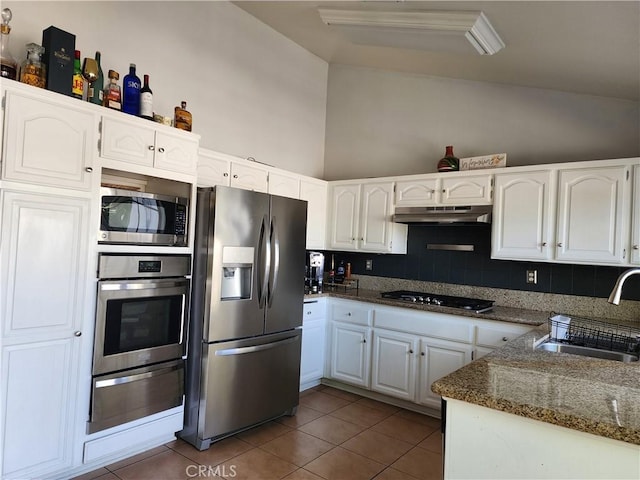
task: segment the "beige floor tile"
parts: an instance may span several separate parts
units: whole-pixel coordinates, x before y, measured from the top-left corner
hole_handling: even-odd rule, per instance
[[[167,449],[166,451],[124,467],[113,471],[121,480],[179,480],[189,478],[190,474],[198,471],[198,464],[174,451]]]
[[[314,393],[301,398],[300,399],[300,405],[305,406],[324,413],[329,413],[351,403],[350,401],[331,395],[329,395],[323,392],[314,392]]]
[[[356,402],[341,408],[330,413],[330,415],[368,428],[378,423],[388,417],[390,414],[384,411],[371,408]]]
[[[442,435],[440,431],[441,430],[437,430],[416,446],[424,448],[435,453],[442,454]]]
[[[72,478],[71,480],[91,480],[99,478],[106,475],[113,475],[105,468],[101,468]],[[118,477],[113,476],[114,479]],[[105,480],[108,478],[109,477],[105,477]]]
[[[147,458],[154,456],[160,453],[168,452],[168,446],[160,446],[149,450],[125,459],[106,466],[107,470],[113,471]]]
[[[441,425],[441,421],[440,419],[416,412],[411,411],[402,409],[396,413],[396,415],[409,420],[439,429]]]
[[[297,430],[299,430],[336,445],[340,444],[364,430],[364,427],[359,426],[331,416],[326,415],[304,425]]]
[[[411,421],[396,415],[393,415],[373,426],[372,429],[379,432],[394,438],[408,442],[414,445],[419,443],[436,430],[436,428]]]
[[[296,428],[320,417],[326,415],[324,413],[302,405],[300,405],[297,410],[296,415],[290,417],[288,416],[284,416],[277,419],[275,421],[291,428]]]
[[[335,447],[330,443],[300,431],[294,430],[264,444],[260,447],[284,460],[299,466],[303,466],[321,455]]]
[[[442,461],[442,455],[417,447],[411,450],[406,454],[401,457],[396,462],[392,464],[392,468],[408,474],[422,480],[442,480],[443,476]]]
[[[279,458],[274,455],[259,448],[255,448],[219,465],[227,473],[226,477],[238,480],[281,479],[298,468],[297,466]]]
[[[375,477],[375,480],[416,480],[416,478],[406,473],[400,471],[393,468],[389,467]]]
[[[359,454],[383,464],[387,465],[391,464],[411,449],[413,445],[404,441],[392,438],[380,433],[369,429],[364,431],[352,438],[342,444],[341,447]]]
[[[166,445],[191,460],[201,465],[214,466],[232,458],[253,448],[253,446],[235,437],[231,437],[212,444],[207,450],[200,451],[190,444],[182,440],[178,440]]]
[[[308,471],[302,468],[301,468],[283,478],[283,480],[323,480],[323,478]]]
[[[398,407],[371,399],[367,398],[362,398],[356,402],[356,403],[372,408],[386,412],[390,414],[396,413],[400,410]]]
[[[367,458],[339,447],[337,447],[306,465],[305,469],[310,471],[328,480],[367,480],[372,478],[386,467],[382,464]]]
[[[237,438],[255,446],[259,446],[292,430],[291,428],[278,422],[272,421],[240,433],[235,436]]]
[[[349,392],[335,388],[326,386],[321,392],[327,394],[340,398],[354,402],[363,398],[362,396]]]

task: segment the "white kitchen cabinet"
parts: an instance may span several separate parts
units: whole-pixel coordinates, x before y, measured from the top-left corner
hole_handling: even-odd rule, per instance
[[[420,339],[420,357],[418,402],[422,404],[439,410],[441,407],[441,396],[431,391],[431,387],[432,383],[441,378],[471,362],[473,349],[472,345],[424,337]]]
[[[519,324],[512,324],[504,322],[497,322],[485,321],[475,325],[475,344],[473,360],[479,358],[504,345],[508,342],[530,331],[533,327],[529,325]]]
[[[232,187],[266,193],[268,192],[268,171],[266,167],[242,163],[232,162],[231,167],[231,171],[230,186]]]
[[[300,181],[298,177],[283,174],[279,172],[270,171],[268,174],[268,193],[271,194],[290,198],[299,199],[300,191]]]
[[[301,390],[309,388],[318,384],[324,373],[326,336],[326,303],[324,298],[320,298],[316,300],[305,300],[303,311],[302,338],[300,376],[300,384]]]
[[[82,342],[91,341],[92,331],[84,335],[83,327],[87,318],[87,306],[90,299],[88,274],[89,200],[85,198],[5,189],[2,193],[2,236],[0,242],[0,260],[2,264],[0,299],[2,311],[2,357],[1,382],[3,403],[1,422],[2,454],[2,478],[39,478],[63,475],[78,459],[81,443],[75,443],[77,411],[89,407],[79,404],[81,381],[87,381],[86,375],[80,375]]]
[[[97,116],[84,108],[76,108],[63,101],[59,101],[50,95],[35,96],[19,91],[7,90],[5,97],[5,115],[2,166],[2,179],[7,180],[87,191],[91,190],[94,152],[97,144],[98,123]]]
[[[368,389],[370,385],[369,373],[370,369],[370,357],[372,332],[371,328],[358,325],[339,322],[331,322],[331,343],[330,378]]]
[[[434,176],[423,178],[396,181],[395,204],[397,207],[414,206],[431,206],[436,205],[440,197],[440,179]]]
[[[406,253],[407,239],[407,225],[392,223],[394,182],[369,182],[361,184],[334,184],[331,189],[330,221],[329,225],[330,235],[330,248],[340,250],[352,250],[383,253]]]
[[[489,174],[481,174],[483,175],[466,176],[442,177],[441,184],[442,188],[440,202],[443,205],[492,205],[492,193],[493,175]]]
[[[199,149],[197,169],[197,183],[198,187],[213,187],[217,185],[229,186],[230,182],[231,161],[227,158],[205,149]]]
[[[414,335],[380,329],[374,329],[373,336],[373,345],[371,390],[413,402],[415,401],[416,376],[416,370],[418,346],[418,338]]]
[[[150,121],[148,126],[139,119],[115,118],[104,116],[101,121],[102,125],[102,131],[100,154],[102,158],[119,161],[142,166],[195,175],[198,161],[198,138],[192,134],[176,129],[161,126],[155,127]]]
[[[617,264],[628,262],[628,254],[626,245],[628,241],[628,225],[630,217],[630,192],[629,165],[594,168],[560,169],[558,173],[559,190],[558,194],[557,229],[555,251],[555,258],[560,261]]]
[[[303,177],[300,181],[300,199],[307,201],[307,235],[306,246],[307,250],[324,250],[326,245],[327,194],[327,182]]]
[[[633,198],[632,209],[632,228],[631,251],[631,264],[640,265],[640,165],[634,165],[634,172]]]
[[[495,201],[493,211],[491,251],[491,258],[523,260],[546,260],[552,257],[554,206],[555,172],[547,170],[529,172],[497,174],[495,178]]]

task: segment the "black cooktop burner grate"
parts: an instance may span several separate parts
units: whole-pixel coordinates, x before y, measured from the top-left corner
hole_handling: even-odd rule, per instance
[[[446,307],[463,309],[472,311],[479,313],[487,312],[493,308],[493,301],[463,297],[452,296],[402,290],[384,292],[380,295],[384,298],[394,299],[407,302],[421,304],[442,306]]]

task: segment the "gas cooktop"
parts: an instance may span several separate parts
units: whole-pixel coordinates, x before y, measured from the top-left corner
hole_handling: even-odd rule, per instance
[[[490,311],[493,307],[493,301],[461,297],[410,291],[399,290],[397,291],[382,292],[381,297],[386,298],[413,303],[429,305],[434,305],[469,310],[478,313],[482,313]]]

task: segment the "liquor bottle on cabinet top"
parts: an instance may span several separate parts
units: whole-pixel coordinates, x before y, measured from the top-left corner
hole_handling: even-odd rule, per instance
[[[41,56],[44,52],[44,48],[41,46],[34,43],[30,43],[26,45],[27,53],[27,58],[22,64],[20,72],[20,82],[41,88],[45,88],[46,82],[46,68],[44,64],[41,60]]]
[[[192,131],[192,114],[186,110],[187,101],[182,101],[180,107],[176,106],[174,110],[174,127],[181,129],[188,131]]]
[[[459,159],[453,155],[453,146],[446,146],[445,156],[438,161],[437,168],[438,172],[459,171]]]
[[[149,76],[150,75],[146,74],[143,76],[144,80],[144,84],[140,92],[140,116],[146,119],[153,120],[153,95],[152,91],[149,86]]]
[[[79,99],[85,99],[86,91],[87,91],[86,84],[86,80],[82,73],[80,58],[81,58],[81,53],[79,50],[75,50],[74,63],[74,71],[72,79],[72,96]]]
[[[122,111],[126,113],[138,116],[140,112],[140,93],[141,83],[139,78],[136,74],[136,65],[131,62],[129,72],[123,79],[123,88]]]
[[[11,29],[9,22],[12,17],[12,11],[8,8],[4,8],[1,13],[2,19],[2,23],[0,27],[1,44],[0,45],[0,77],[15,80],[17,79],[17,63],[9,51],[9,36]]]
[[[102,105],[103,103],[103,95],[104,81],[103,72],[101,66],[101,52],[96,50],[95,59],[98,66],[98,74],[97,78],[91,85],[89,89],[88,98],[90,102],[95,104]]]
[[[109,70],[108,73],[109,82],[103,93],[103,106],[113,109],[117,110],[121,110],[121,91],[120,87],[117,83],[119,77],[119,73],[113,70]]]

